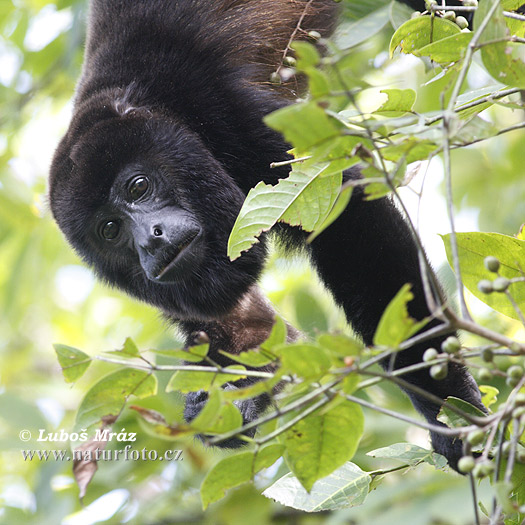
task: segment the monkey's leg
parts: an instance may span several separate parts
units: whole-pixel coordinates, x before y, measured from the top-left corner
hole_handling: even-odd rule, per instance
[[[186,343],[188,347],[199,343],[199,339],[209,339],[210,347],[208,355],[215,362],[225,367],[235,362],[219,353],[219,349],[232,354],[238,354],[244,351],[255,349],[269,337],[274,323],[276,313],[273,307],[258,288],[254,285],[239,302],[235,309],[222,319],[215,321],[202,322],[196,321],[183,321],[178,324],[186,335]],[[242,414],[244,424],[250,423],[262,415],[271,402],[270,394],[262,394],[253,398],[238,401],[234,402]],[[200,413],[207,401],[208,397],[207,392],[202,390],[197,392],[192,392],[187,395],[184,413],[186,421],[191,421]],[[248,377],[222,386],[225,390],[247,387],[259,380],[253,377]],[[236,448],[246,443],[242,440],[237,438],[231,438],[218,444],[218,446],[229,448]],[[288,325],[288,343],[298,339],[299,333],[292,326]],[[256,429],[254,427],[245,433],[252,438]],[[256,370],[273,371],[270,365]]]

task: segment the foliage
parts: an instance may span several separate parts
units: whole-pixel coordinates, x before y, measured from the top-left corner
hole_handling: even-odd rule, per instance
[[[0,239],[1,327],[3,390],[0,396],[0,426],[3,430],[0,493],[5,503],[0,523],[157,522],[276,523],[285,505],[292,512],[331,512],[332,523],[473,523],[478,508],[495,522],[520,523],[524,517],[523,459],[525,322],[524,317],[524,237],[514,238],[525,215],[525,191],[521,178],[524,70],[522,54],[525,21],[503,14],[518,7],[519,2],[482,2],[475,11],[473,31],[462,29],[443,11],[414,18],[394,2],[345,1],[343,22],[323,57],[311,43],[294,44],[297,70],[309,79],[311,97],[268,116],[266,123],[283,133],[294,149],[291,176],[272,188],[261,183],[249,194],[230,238],[230,256],[235,259],[278,221],[299,225],[316,236],[333,221],[348,203],[353,186],[341,183],[343,170],[360,162],[369,199],[390,195],[405,207],[408,163],[443,158],[446,199],[452,212],[444,244],[460,295],[461,316],[444,304],[449,330],[463,329],[462,344],[451,341],[421,366],[458,362],[468,365],[481,383],[491,415],[484,417],[459,400],[450,399],[439,418],[467,442],[465,468],[478,490],[472,494],[469,480],[446,472],[446,460],[426,448],[407,442],[407,418],[415,429],[420,423],[388,376],[377,369],[378,358],[403,349],[422,327],[406,314],[411,291],[405,286],[385,311],[371,348],[366,348],[351,335],[337,311],[305,267],[282,278],[282,260],[277,252],[265,278],[273,303],[311,339],[286,345],[284,324],[277,319],[271,338],[260,348],[235,357],[238,364],[224,369],[209,362],[206,344],[187,350],[163,328],[153,311],[95,284],[60,238],[42,201],[45,174],[40,157],[33,157],[32,141],[53,128],[49,154],[68,117],[63,111],[80,66],[84,2],[31,0],[0,5],[0,55],[13,60],[12,76],[0,76]],[[23,460],[19,449],[78,448],[71,434],[86,431],[90,438],[109,427],[117,436],[107,444],[108,452],[125,452],[126,444],[163,454],[182,448],[184,461],[97,461],[82,482],[87,508],[82,511],[69,462]],[[205,432],[208,443],[217,443],[246,431],[234,401],[263,393],[273,395],[278,406],[262,417],[260,430],[241,452],[225,453],[203,448],[192,436]],[[181,391],[208,390],[210,402],[191,426],[183,423]],[[63,17],[63,28],[40,48],[30,40],[32,26],[47,16]],[[455,232],[454,221],[475,207],[480,225],[502,233]],[[221,385],[249,375],[262,380],[246,390],[220,389]],[[70,441],[36,441],[41,428],[45,436],[68,429]],[[85,284],[87,292],[76,297],[67,287],[72,278]],[[288,385],[276,396],[271,389],[282,380]],[[136,434],[136,442],[119,441],[118,435]],[[27,444],[20,441],[24,428],[34,435]],[[277,366],[275,373],[256,369],[271,363]],[[473,294],[464,298],[463,285]]]

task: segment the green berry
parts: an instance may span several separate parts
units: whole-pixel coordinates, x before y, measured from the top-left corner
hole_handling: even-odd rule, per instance
[[[484,462],[477,463],[473,470],[473,475],[477,478],[481,479],[486,477],[493,473],[495,469],[494,464],[488,461],[482,461]]]
[[[411,19],[413,19],[421,16],[421,12],[420,11],[416,11],[411,14]]]
[[[486,476],[490,475],[494,472],[495,468],[495,465],[491,462],[487,462],[489,461],[482,463],[482,469],[484,473]]]
[[[282,80],[281,77],[278,72],[273,72],[270,76],[270,82],[273,84],[281,84]]]
[[[466,439],[466,440],[469,444],[474,446],[478,445],[482,443],[485,437],[485,432],[484,432],[480,429],[473,431],[469,433]]]
[[[441,380],[445,379],[448,373],[448,368],[446,363],[442,363],[444,364],[433,365],[430,369],[430,375],[433,379],[437,380]]]
[[[513,388],[517,386],[519,384],[520,380],[521,379],[511,377],[507,377],[506,382],[507,385]]]
[[[487,270],[491,272],[496,273],[499,271],[500,265],[500,261],[496,258],[492,256],[489,256],[484,259],[484,264]]]
[[[493,351],[490,348],[486,348],[482,350],[481,354],[482,360],[488,363],[493,361],[494,355]]]
[[[295,67],[297,63],[295,58],[291,56],[286,56],[283,61],[283,63],[287,66],[291,67]]]
[[[442,350],[448,353],[456,353],[460,350],[461,346],[461,344],[459,340],[455,337],[454,336],[450,336],[443,342],[441,346]]]
[[[463,4],[464,6],[477,7],[478,5],[478,0],[463,0]]]
[[[477,286],[479,290],[480,291],[485,294],[489,294],[493,292],[494,291],[493,289],[492,282],[488,280],[482,280],[478,282]]]
[[[309,31],[308,33],[308,37],[312,40],[317,41],[321,39],[321,34],[317,31]]]
[[[519,365],[513,365],[507,369],[507,375],[512,378],[520,380],[523,376],[524,372],[524,369]]]
[[[423,361],[426,362],[432,361],[437,358],[438,354],[438,351],[434,348],[429,348],[424,352],[423,357]]]
[[[510,280],[504,277],[498,277],[493,281],[492,286],[495,292],[503,292],[507,290],[510,284]]]
[[[474,457],[470,456],[463,456],[458,462],[458,470],[463,473],[466,474],[472,472],[475,466],[475,461]]]
[[[519,463],[525,463],[525,450],[521,449],[518,449],[516,452],[516,458]]]
[[[456,15],[454,11],[446,11],[442,17],[453,22],[455,21],[456,17]]]
[[[473,476],[476,478],[481,479],[487,476],[484,474],[483,469],[481,464],[476,464],[472,472]]]
[[[513,352],[517,354],[521,352],[521,346],[519,343],[513,342],[509,347],[509,349]]]
[[[517,419],[521,419],[525,414],[525,407],[521,406],[516,408],[515,408],[512,413],[512,418]]]
[[[515,400],[515,405],[518,406],[525,406],[525,393],[521,392],[520,392],[516,395]]]
[[[491,370],[485,367],[479,370],[478,375],[479,380],[483,382],[487,382],[492,380],[493,378],[493,374]]]
[[[456,16],[456,23],[461,29],[465,29],[468,28],[468,22],[466,18],[462,16],[458,16],[457,18]]]

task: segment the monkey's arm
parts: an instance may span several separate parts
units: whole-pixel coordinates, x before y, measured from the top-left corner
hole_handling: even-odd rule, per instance
[[[350,203],[343,214],[312,243],[312,257],[321,276],[339,304],[344,308],[348,320],[368,345],[372,344],[377,325],[386,306],[405,283],[411,283],[414,299],[408,305],[410,315],[419,321],[431,314],[425,300],[416,244],[408,225],[399,212],[388,198],[369,201],[364,200],[362,186],[354,188]],[[403,376],[406,381],[431,393],[443,400],[450,396],[458,397],[484,410],[479,391],[473,379],[465,367],[450,362],[447,377],[438,381],[431,378],[428,368]],[[424,351],[430,347],[439,348],[446,336],[441,336],[396,354],[395,369],[421,362]],[[452,440],[437,433],[431,433],[432,441],[436,451],[446,456],[454,468],[461,454],[461,442]],[[432,424],[438,424],[435,420],[441,406],[409,390],[405,389],[417,410]],[[347,180],[360,178],[359,170],[353,169],[345,173]],[[440,321],[434,320],[430,326],[438,326]]]

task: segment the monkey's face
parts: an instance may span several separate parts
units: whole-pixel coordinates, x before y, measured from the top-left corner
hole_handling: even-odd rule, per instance
[[[226,313],[259,275],[264,257],[264,246],[260,245],[234,262],[229,261],[226,254],[228,236],[245,196],[195,134],[183,126],[161,118],[129,114],[99,121],[79,136],[70,130],[59,147],[52,166],[50,189],[50,202],[56,220],[71,244],[103,280],[178,317],[187,318],[213,318]]]

